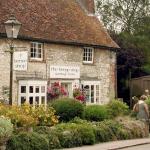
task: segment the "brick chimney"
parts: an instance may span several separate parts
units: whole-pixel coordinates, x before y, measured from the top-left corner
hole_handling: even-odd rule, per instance
[[[95,5],[94,0],[78,0],[78,1],[86,11],[90,14],[95,14]]]

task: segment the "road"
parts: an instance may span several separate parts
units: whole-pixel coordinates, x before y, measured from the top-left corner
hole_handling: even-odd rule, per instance
[[[127,148],[120,149],[123,150],[150,150],[150,144],[144,144],[146,145],[141,145]]]

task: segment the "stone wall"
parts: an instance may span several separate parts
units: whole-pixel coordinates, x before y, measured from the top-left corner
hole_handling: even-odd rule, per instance
[[[47,78],[48,81],[49,79],[49,75],[50,65],[71,66],[78,66],[80,67],[81,75],[81,79],[94,80],[96,79],[100,81],[102,86],[101,87],[101,100],[105,103],[106,103],[115,96],[115,68],[116,58],[115,53],[107,50],[94,49],[94,63],[90,65],[87,65],[83,64],[82,59],[83,50],[82,47],[51,44],[44,44],[44,60],[41,62],[30,61],[30,58],[29,60],[28,67],[28,71],[26,72],[20,72],[14,71],[14,78],[13,99],[17,101],[18,83],[18,79],[21,78],[25,78],[28,76],[32,76],[30,77],[36,78],[36,74],[40,74],[43,78]],[[4,39],[0,39],[0,91],[0,95],[3,95],[2,91],[2,87],[6,86],[9,87],[9,58],[10,60],[9,53],[3,52],[9,48],[7,43]],[[16,50],[30,50],[30,42],[26,41],[15,41]]]

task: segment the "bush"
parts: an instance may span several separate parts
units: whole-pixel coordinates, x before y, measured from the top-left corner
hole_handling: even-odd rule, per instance
[[[88,120],[89,121],[103,121],[104,119],[108,119],[109,115],[108,117],[108,112],[106,108],[106,106],[102,105],[93,105],[89,106],[85,106],[87,107],[84,109],[84,119]]]
[[[62,98],[64,99],[60,99],[55,101],[51,104],[54,109],[56,110],[56,114],[60,117],[59,120],[62,121],[69,121],[73,119],[73,118],[77,116],[77,117],[81,117],[83,113],[84,107],[85,106],[76,100],[67,98]]]
[[[62,147],[60,141],[59,142],[59,137],[60,133],[58,133],[58,132],[54,130],[55,131],[52,130],[48,132],[50,133],[47,134],[47,138],[49,141],[49,149],[58,149]]]
[[[29,105],[15,106],[9,106],[0,104],[0,115],[2,115],[11,119],[11,121],[14,125],[16,127],[31,127],[37,125],[43,125],[52,126],[58,123],[58,119],[56,115],[55,116],[55,111],[54,109],[50,107],[46,109],[44,106],[41,106],[34,108],[33,107]]]
[[[127,115],[129,112],[129,108],[125,103],[118,100],[112,100],[107,106],[108,112],[111,118],[112,118],[122,115]]]
[[[38,132],[37,133],[45,135],[49,142],[49,149],[56,149],[61,148],[61,147],[60,143],[59,138],[58,139],[60,133],[56,130],[55,131],[55,127],[54,129],[46,126],[36,126],[38,127],[34,127],[34,132]]]
[[[9,141],[8,141],[7,145],[6,150],[34,150],[32,149],[37,150],[49,150],[49,146],[48,141],[45,136],[32,132],[33,133],[27,133],[23,132],[25,133],[20,133],[17,135],[13,135]]]
[[[69,147],[71,147],[85,145],[91,145],[95,143],[95,137],[93,128],[88,124],[82,124],[68,123],[65,123],[61,124],[57,126],[56,127],[57,130],[59,130],[59,133],[62,133],[59,138],[60,142],[63,148],[65,146],[67,149],[68,145],[69,143]],[[65,143],[65,145],[63,144]]]
[[[141,138],[148,137],[149,134],[144,122],[137,120],[136,120],[133,118],[127,117],[127,116],[125,117],[120,117],[116,118],[123,127],[123,129],[125,129],[128,133],[129,137],[128,135],[128,139],[137,138]]]
[[[150,110],[150,98],[149,98],[145,101],[149,108],[149,112]]]
[[[96,140],[98,142],[106,142],[116,140],[116,137],[109,126],[104,123],[106,122],[103,121],[101,122],[95,122],[94,124],[94,128]]]
[[[10,120],[3,117],[0,117],[0,145],[6,142],[11,135],[12,135],[13,129],[13,125]]]

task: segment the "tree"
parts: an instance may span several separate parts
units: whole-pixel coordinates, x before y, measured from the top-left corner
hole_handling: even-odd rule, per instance
[[[119,31],[125,31],[130,33],[134,32],[135,29],[134,26],[135,25],[145,16],[149,15],[150,8],[150,4],[149,0],[96,0],[97,4],[97,13],[100,14],[101,17],[104,23],[104,24],[107,28],[108,29],[112,31],[118,31],[118,27],[119,29]]]
[[[97,4],[97,12],[101,17],[101,18],[112,37],[120,47],[120,51],[118,51],[117,56],[117,67],[118,85],[118,89],[119,97],[122,97],[128,101],[129,97],[129,82],[128,82],[132,74],[132,77],[137,77],[143,75],[150,74],[150,41],[149,43],[150,35],[150,4],[149,0],[96,0]]]

